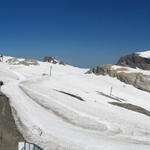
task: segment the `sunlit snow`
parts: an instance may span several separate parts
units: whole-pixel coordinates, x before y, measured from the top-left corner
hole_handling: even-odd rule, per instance
[[[110,95],[110,90],[112,86],[112,96],[114,96],[124,100],[124,102],[139,106],[150,111],[150,93],[139,90],[132,86],[119,81],[115,78],[112,78],[108,76],[97,76],[93,74],[84,74],[89,69],[82,69],[67,65],[52,64],[45,62],[37,62],[40,64],[27,66],[23,65],[11,65],[6,62],[9,57],[4,57],[5,62],[0,62],[0,76],[4,83],[2,90],[10,99],[10,102],[17,126],[26,139],[26,140],[37,144],[46,150],[150,150],[150,116],[109,104],[108,102],[115,102],[115,100],[100,94],[101,92]],[[49,76],[50,72],[50,66],[52,66],[51,76]],[[83,99],[82,101],[74,96],[77,96]]]

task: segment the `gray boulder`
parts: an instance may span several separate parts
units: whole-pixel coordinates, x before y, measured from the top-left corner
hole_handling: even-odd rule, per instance
[[[86,73],[93,73],[97,75],[105,75],[110,74],[110,72],[112,65],[110,64],[106,64],[108,65],[99,66],[95,66],[97,67],[91,69]]]

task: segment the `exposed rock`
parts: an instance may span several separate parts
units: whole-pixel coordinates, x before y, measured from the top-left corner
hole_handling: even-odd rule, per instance
[[[12,59],[7,59],[9,60],[5,61],[11,65],[27,65],[25,66],[34,65],[39,65],[37,61],[32,59],[22,59],[14,58],[10,58]]]
[[[54,64],[58,63],[56,59],[53,57],[49,56],[45,56],[43,61],[45,62],[49,62]]]
[[[57,60],[55,57],[49,56],[45,56],[43,60],[43,62],[47,62],[55,64],[59,64],[64,65],[66,64],[62,61]]]
[[[125,84],[130,84],[139,89],[150,92],[150,75],[145,75],[141,73],[127,73],[122,71],[127,71],[127,69],[125,68],[111,69],[112,65],[104,65],[102,66],[98,66],[95,68],[90,69],[87,73],[93,73],[97,75],[108,75],[112,77],[115,77],[121,81],[127,83]]]
[[[60,61],[59,64],[64,65],[66,64],[62,61]]]
[[[20,132],[18,130],[15,123],[14,119],[12,115],[11,108],[9,104],[9,99],[4,95],[0,93],[0,150],[17,150],[18,148],[18,143],[19,141],[23,141],[24,139]]]
[[[117,65],[123,66],[127,66],[132,68],[136,68],[137,67],[144,70],[150,70],[150,59],[142,57],[138,54],[136,53],[134,53],[129,55],[123,56],[121,57],[117,63]]]
[[[106,64],[108,65],[98,66],[89,70],[87,73],[93,73],[97,75],[105,75],[109,74],[112,66],[111,64]]]
[[[93,73],[97,75],[108,75],[112,77],[115,77],[121,81],[126,83],[129,84],[130,84],[139,89],[150,92],[150,75],[145,75],[141,73],[136,72],[134,73],[126,73],[127,69],[125,68],[112,69],[112,65],[108,64],[109,65],[98,66],[89,70],[87,73]],[[134,68],[139,68],[145,70],[150,70],[150,59],[141,56],[140,53],[134,53],[129,55],[123,56],[121,57],[117,63],[117,65],[122,66],[124,66]]]
[[[105,64],[107,65],[98,66],[89,70],[87,73],[93,73],[97,75],[110,75],[112,77],[116,77],[118,73],[118,72],[123,71],[127,71],[127,69],[125,68],[120,68],[113,70],[111,69],[113,65],[109,64]]]

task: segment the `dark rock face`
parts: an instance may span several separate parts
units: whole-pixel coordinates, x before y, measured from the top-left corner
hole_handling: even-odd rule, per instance
[[[60,61],[53,57],[49,56],[45,56],[43,60],[43,62],[49,62],[55,64],[59,64],[64,65],[66,64],[62,61]]]
[[[90,69],[87,73],[93,73],[97,75],[108,75],[112,77],[116,77],[119,80],[127,84],[133,85],[133,86],[137,88],[145,91],[150,92],[150,75],[145,75],[141,73],[127,73],[122,71],[126,71],[126,68],[121,68],[113,70],[111,68],[112,65],[104,65],[102,66],[98,66],[95,68]]]
[[[20,132],[19,132],[17,128],[13,117],[11,111],[11,107],[10,107],[8,98],[4,95],[0,93],[0,150],[17,150],[18,148],[18,142],[20,141],[24,141],[24,139]]]
[[[56,64],[57,62],[55,58],[50,56],[45,56],[43,61],[46,62],[48,62]]]
[[[137,67],[144,70],[150,70],[150,59],[141,57],[141,56],[135,53],[132,53],[134,54],[123,56],[121,57],[117,63],[117,65],[131,67],[132,68],[136,68]]]
[[[62,61],[60,61],[59,64],[64,65],[66,64]]]

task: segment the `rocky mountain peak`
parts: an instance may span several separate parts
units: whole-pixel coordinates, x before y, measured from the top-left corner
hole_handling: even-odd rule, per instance
[[[150,70],[150,56],[149,58],[148,53],[144,52],[139,52],[141,53],[132,53],[132,54],[120,57],[120,58],[117,63],[117,65],[129,67],[134,68],[139,68],[145,70]],[[149,50],[148,52],[150,52]]]
[[[50,56],[45,56],[43,60],[43,62],[47,62],[55,64],[59,64],[64,65],[66,64],[64,62],[59,60],[54,57]]]

